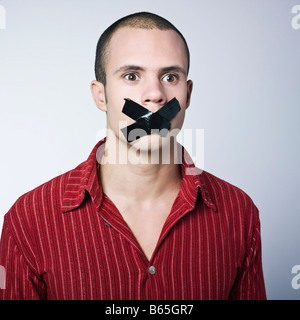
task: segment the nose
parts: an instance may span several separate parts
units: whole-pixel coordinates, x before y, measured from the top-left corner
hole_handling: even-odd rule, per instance
[[[165,104],[167,103],[167,98],[163,87],[161,83],[158,79],[152,79],[146,82],[143,89],[142,98],[142,105],[146,107],[148,109],[153,112],[155,112],[159,109]]]

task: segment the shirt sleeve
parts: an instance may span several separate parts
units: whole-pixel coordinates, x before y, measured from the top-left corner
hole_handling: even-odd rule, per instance
[[[28,258],[24,252],[18,248],[17,244],[10,230],[9,220],[5,215],[0,244],[0,263],[2,270],[2,274],[0,294],[0,300],[41,300],[46,298],[45,292],[46,292],[45,284],[34,268],[29,264]],[[26,242],[24,238],[24,242]]]
[[[246,250],[245,258],[241,267],[238,271],[237,277],[229,298],[235,300],[267,300],[266,294],[265,287],[262,264],[261,238],[260,231],[260,222],[259,218],[258,211],[254,205],[255,210],[252,237]]]

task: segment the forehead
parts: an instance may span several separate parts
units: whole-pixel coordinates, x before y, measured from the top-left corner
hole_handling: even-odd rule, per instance
[[[183,40],[174,30],[144,29],[139,29],[128,27],[122,27],[114,33],[107,48],[106,63],[106,68],[107,74],[123,64],[127,64],[140,65],[144,67],[155,68],[167,67],[169,65],[179,65],[186,70],[188,64],[186,50]]]

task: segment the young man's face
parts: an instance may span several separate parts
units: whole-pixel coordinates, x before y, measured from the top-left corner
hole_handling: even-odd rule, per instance
[[[185,110],[189,105],[192,88],[192,81],[187,81],[187,73],[188,63],[184,43],[178,34],[172,30],[159,30],[157,29],[149,30],[124,27],[117,30],[112,37],[108,47],[106,63],[105,67],[106,71],[106,85],[104,93],[105,95],[102,104],[98,105],[100,109],[107,112],[107,126],[122,143],[128,143],[120,130],[124,125],[124,121],[127,121],[126,127],[135,121],[121,112],[124,105],[124,98],[128,98],[134,101],[153,112],[155,112],[174,97],[179,101],[181,108],[180,112],[171,120],[171,130],[176,128],[181,129],[184,120]],[[155,148],[161,146],[163,138],[157,134],[152,134],[141,138],[129,144],[136,146],[141,150],[150,146]],[[123,121],[123,126],[120,126],[120,121]]]

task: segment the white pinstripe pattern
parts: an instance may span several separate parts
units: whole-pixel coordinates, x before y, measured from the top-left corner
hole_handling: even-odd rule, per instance
[[[99,181],[99,166],[96,160],[97,148],[102,145],[103,141],[95,147],[88,160],[69,172],[57,177],[20,197],[5,216],[0,248],[0,264],[5,266],[7,282],[6,289],[0,291],[0,299],[209,299],[265,299],[265,291],[262,271],[260,229],[258,211],[252,201],[243,191],[204,171],[200,176],[188,176],[184,174],[185,163],[182,167],[183,177],[181,190],[164,225],[152,258],[148,261],[135,238],[115,206],[108,197],[104,196]],[[156,272],[153,276],[149,272],[150,264],[156,268]]]

